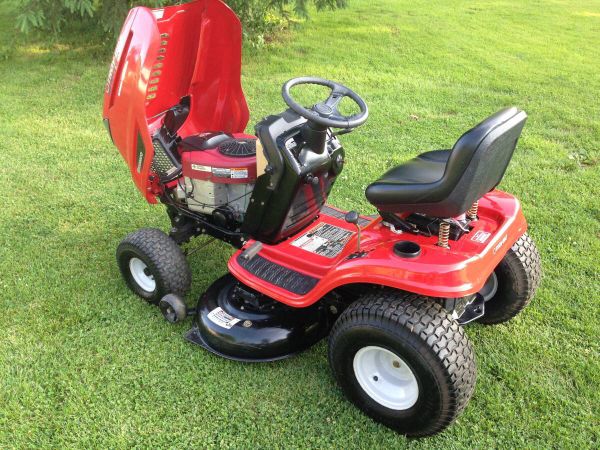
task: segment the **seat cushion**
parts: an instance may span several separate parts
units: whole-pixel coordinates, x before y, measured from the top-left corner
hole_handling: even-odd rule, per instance
[[[436,150],[423,153],[415,158],[404,163],[390,170],[367,188],[366,195],[369,201],[374,204],[397,203],[411,203],[423,194],[423,185],[439,182],[443,176],[451,150]]]
[[[419,156],[396,167],[385,173],[377,182],[391,182],[397,184],[432,183],[441,179],[443,175],[450,154],[450,150],[436,150],[420,154]]]

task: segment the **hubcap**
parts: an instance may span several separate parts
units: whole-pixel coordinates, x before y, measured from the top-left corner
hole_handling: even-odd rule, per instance
[[[167,321],[174,323],[175,322],[177,317],[175,311],[171,306],[167,306],[163,311],[164,317],[165,317]]]
[[[494,297],[497,291],[498,287],[498,282],[497,277],[495,272],[492,273],[479,293],[483,298],[484,302],[488,301]]]
[[[383,406],[395,410],[407,410],[415,404],[419,395],[419,387],[414,373],[404,360],[394,353],[386,349],[376,346],[367,346],[359,350],[354,356],[353,365],[355,375],[361,387],[372,399]]]
[[[150,272],[147,266],[141,259],[135,257],[130,259],[129,264],[130,271],[135,282],[144,290],[148,292],[153,292],[156,288],[156,282],[153,275]]]

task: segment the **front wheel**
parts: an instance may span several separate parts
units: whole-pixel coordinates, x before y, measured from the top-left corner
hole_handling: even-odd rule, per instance
[[[485,305],[485,314],[476,321],[480,323],[489,325],[502,323],[510,320],[520,313],[529,303],[533,297],[541,281],[541,258],[534,242],[528,234],[524,233],[508,251],[486,283],[485,290],[487,286],[494,286],[489,295],[484,295]]]
[[[439,432],[452,423],[465,407],[473,392],[476,376],[476,370],[473,349],[462,327],[437,303],[431,299],[404,292],[383,291],[365,295],[348,307],[336,321],[329,338],[329,362],[335,377],[347,397],[359,408],[372,418],[401,433],[410,436],[427,436]]]
[[[124,279],[132,291],[150,303],[157,304],[164,295],[172,293],[184,296],[189,290],[191,283],[191,272],[185,256],[174,240],[159,229],[146,228],[134,232],[125,237],[117,249],[116,256],[119,267]]]

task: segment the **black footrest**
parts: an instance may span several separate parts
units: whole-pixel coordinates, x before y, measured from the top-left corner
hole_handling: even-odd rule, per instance
[[[310,276],[295,271],[279,265],[262,257],[263,256],[257,255],[250,259],[243,258],[241,254],[237,259],[238,264],[246,270],[261,279],[295,294],[302,295],[306,294],[315,287],[319,280]]]

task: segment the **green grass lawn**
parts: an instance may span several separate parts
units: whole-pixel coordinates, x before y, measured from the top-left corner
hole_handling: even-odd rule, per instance
[[[412,442],[371,421],[344,399],[329,373],[324,342],[299,356],[277,363],[250,365],[225,361],[181,339],[190,322],[171,327],[156,309],[135,298],[122,281],[113,256],[121,237],[140,227],[169,227],[163,208],[147,205],[132,183],[124,163],[101,124],[102,91],[110,56],[100,48],[68,43],[45,46],[15,35],[7,5],[0,6],[0,206],[0,448],[49,447],[287,447],[390,448],[529,447],[598,448],[600,420],[600,280],[600,3],[592,1],[450,1],[351,0],[347,10],[320,13],[276,43],[244,54],[243,83],[251,111],[251,125],[267,114],[284,110],[279,87],[289,78],[309,74],[337,80],[357,90],[371,106],[369,123],[344,139],[348,162],[330,201],[343,208],[373,212],[362,193],[366,185],[386,169],[424,150],[449,147],[462,132],[505,105],[516,105],[528,112],[529,120],[501,188],[519,196],[542,257],[546,277],[531,306],[512,323],[494,327],[468,326],[478,359],[478,385],[469,407],[454,425],[440,436]],[[194,277],[191,301],[224,271],[232,249],[220,243],[190,258]]]

